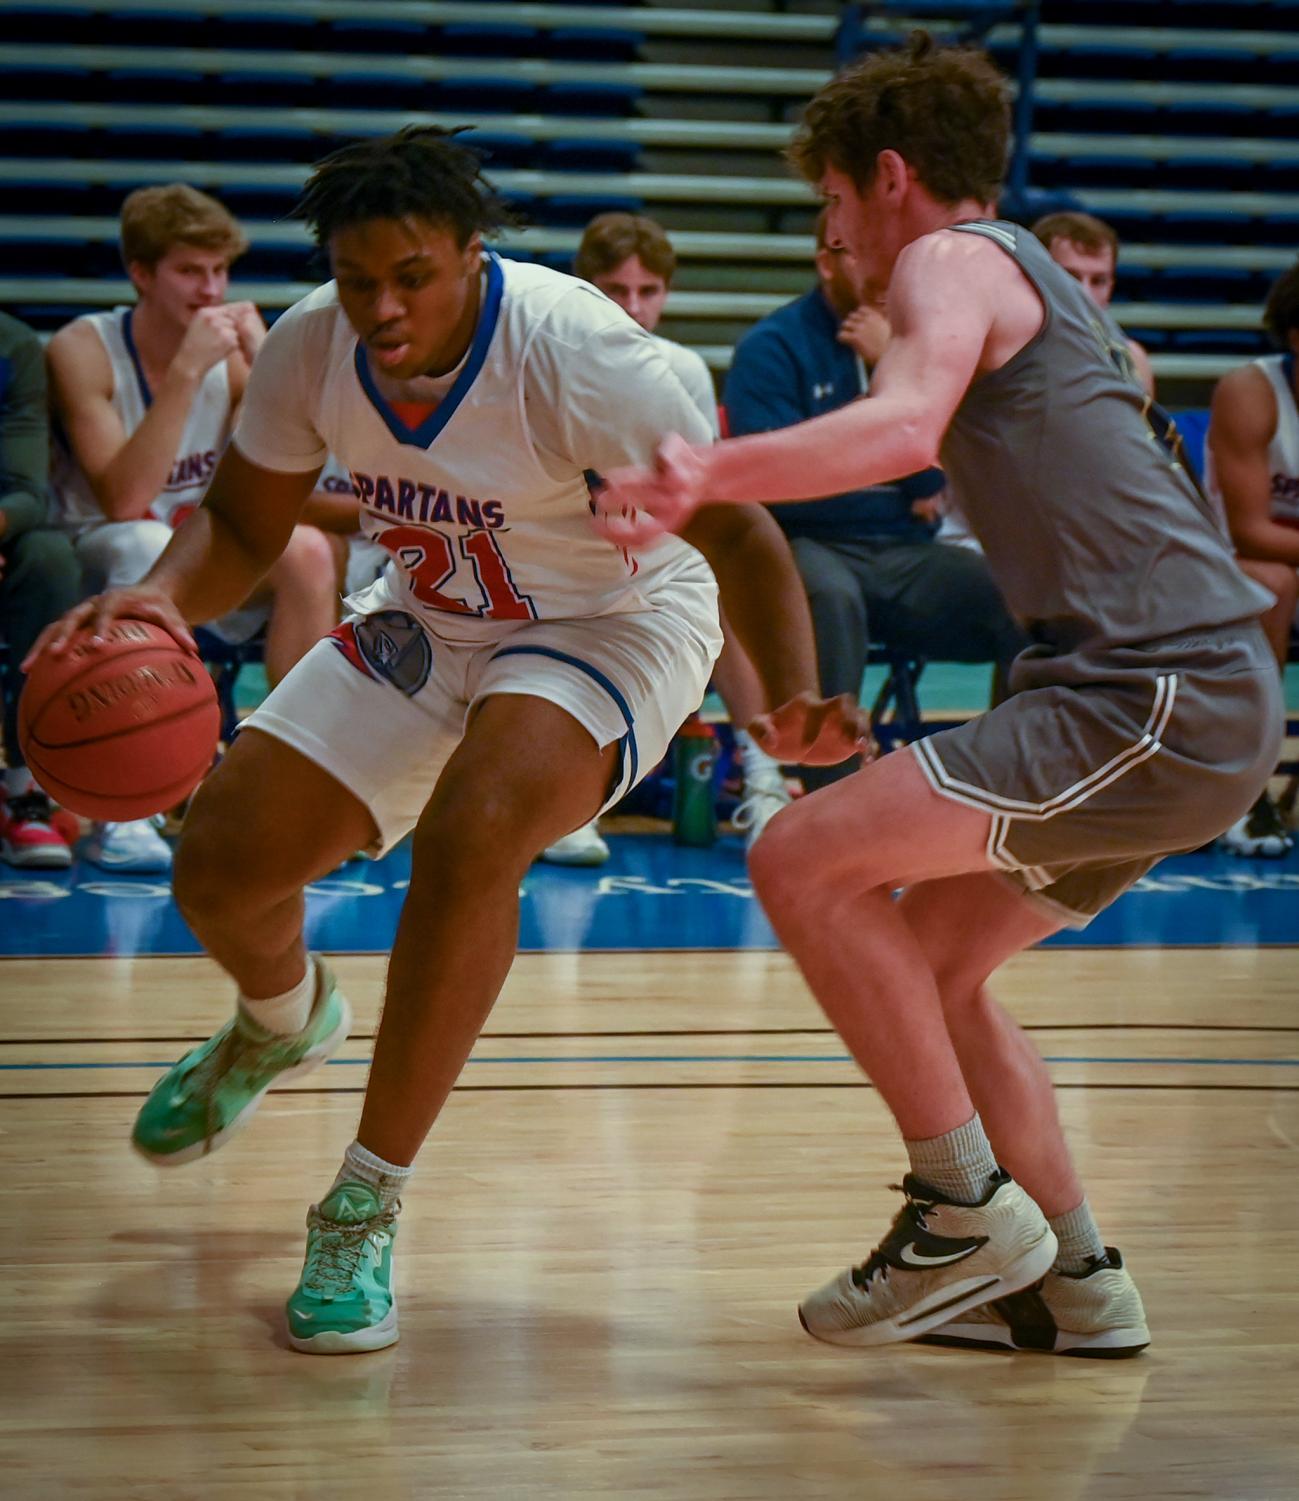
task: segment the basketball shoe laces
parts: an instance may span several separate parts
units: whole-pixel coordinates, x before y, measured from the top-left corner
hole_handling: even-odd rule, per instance
[[[883,1282],[887,1282],[890,1265],[895,1264],[901,1248],[912,1239],[916,1229],[928,1231],[925,1212],[935,1206],[936,1199],[924,1199],[903,1185],[893,1184],[889,1189],[906,1194],[906,1202],[896,1216],[888,1233],[865,1261],[851,1270],[852,1282],[859,1289],[868,1293],[871,1282],[878,1274]]]
[[[212,1138],[223,1130],[226,1123],[220,1117],[217,1101],[218,1086],[240,1068],[246,1056],[262,1053],[274,1048],[275,1042],[250,1038],[244,1035],[236,1021],[228,1030],[218,1046],[198,1063],[185,1079],[186,1086],[202,1096],[204,1106],[206,1133],[209,1149]]]
[[[377,1229],[383,1229],[392,1225],[400,1208],[400,1200],[390,1208],[356,1225],[343,1225],[327,1219],[314,1207],[310,1219],[310,1227],[320,1231],[320,1236],[311,1248],[303,1276],[303,1285],[314,1292],[326,1295],[345,1294],[350,1291],[358,1263],[370,1235]]]

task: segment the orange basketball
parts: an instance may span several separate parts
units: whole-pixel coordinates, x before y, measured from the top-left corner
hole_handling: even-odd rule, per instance
[[[41,655],[33,665],[19,704],[19,738],[29,769],[45,791],[72,811],[94,819],[125,821],[151,816],[178,804],[194,789],[213,762],[219,734],[220,714],[214,684],[196,654],[182,648],[163,628],[137,619],[117,619],[98,642],[81,632],[61,656]]]

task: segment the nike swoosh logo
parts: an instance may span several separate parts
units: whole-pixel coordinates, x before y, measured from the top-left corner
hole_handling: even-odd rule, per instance
[[[966,1258],[979,1249],[977,1245],[967,1247],[953,1253],[934,1256],[918,1251],[913,1242],[900,1249],[899,1260],[906,1265],[918,1268],[932,1268],[954,1263]]]

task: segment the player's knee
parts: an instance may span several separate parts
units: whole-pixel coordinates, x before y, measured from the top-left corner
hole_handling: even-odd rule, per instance
[[[415,829],[412,854],[414,870],[434,873],[440,885],[450,882],[480,882],[493,879],[516,864],[524,870],[536,851],[528,849],[528,819],[516,800],[498,787],[460,783],[438,788]]]
[[[249,819],[241,814],[237,799],[225,795],[219,775],[200,786],[191,804],[173,862],[173,895],[185,918],[200,930],[220,920],[234,921],[245,911],[282,897],[285,893],[270,888],[274,862],[267,860],[265,844],[256,840]]]
[[[244,890],[240,872],[222,853],[219,842],[214,842],[203,825],[188,822],[175,851],[172,873],[173,898],[189,924],[200,932],[215,918],[225,914],[230,905],[238,900]]]
[[[764,906],[783,905],[812,898],[820,886],[817,862],[808,860],[808,845],[802,827],[804,820],[796,804],[774,816],[748,854],[748,869],[753,886]]]
[[[285,548],[270,577],[271,587],[278,592],[286,588],[298,593],[316,593],[332,596],[337,589],[337,569],[330,539],[315,526],[300,525],[295,527]]]

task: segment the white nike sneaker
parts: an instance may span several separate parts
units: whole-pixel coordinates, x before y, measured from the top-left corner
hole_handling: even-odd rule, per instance
[[[883,1241],[863,1264],[850,1268],[806,1299],[798,1311],[803,1327],[816,1338],[834,1344],[866,1346],[910,1340],[982,1304],[1032,1285],[1049,1271],[1057,1251],[1057,1239],[1036,1203],[1003,1170],[991,1177],[985,1197],[975,1206],[956,1203],[909,1174],[900,1186],[907,1200]]]
[[[172,851],[159,833],[152,818],[127,822],[96,822],[84,851],[86,860],[104,869],[132,873],[165,873],[171,871]]]
[[[571,866],[600,866],[609,859],[610,853],[609,847],[599,833],[597,819],[592,821],[558,840],[543,851],[539,858],[549,863]]]
[[[1116,1359],[1134,1357],[1150,1344],[1150,1336],[1140,1295],[1116,1248],[1106,1247],[1106,1256],[1078,1274],[1050,1270],[1040,1284],[978,1307],[920,1337],[918,1343],[1002,1351],[1028,1351],[1078,1357]]]

